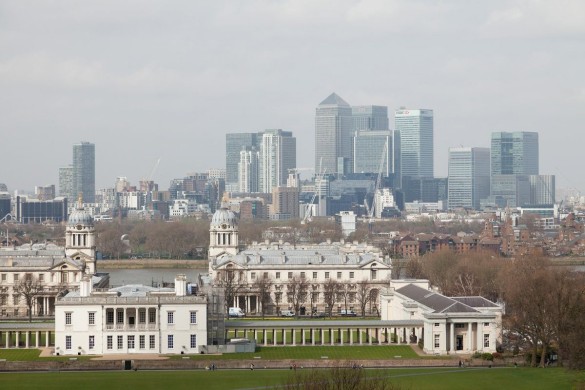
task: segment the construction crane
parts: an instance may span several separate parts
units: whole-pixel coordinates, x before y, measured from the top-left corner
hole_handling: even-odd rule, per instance
[[[316,173],[315,180],[315,184],[316,188],[310,202],[306,207],[305,214],[300,224],[305,224],[310,218],[312,213],[313,205],[318,194],[319,196],[319,202],[321,198],[321,183],[326,170],[322,170],[322,162],[323,158],[321,156],[319,167],[319,171],[317,175]]]
[[[366,208],[367,214],[371,222],[375,209],[375,199],[377,192],[380,188],[382,175],[383,170],[385,161],[387,158],[388,143],[388,139],[386,139],[381,156],[378,168],[377,178],[375,184],[374,191],[373,189],[374,196],[372,200],[371,208],[367,201],[367,194],[364,200],[364,204]]]

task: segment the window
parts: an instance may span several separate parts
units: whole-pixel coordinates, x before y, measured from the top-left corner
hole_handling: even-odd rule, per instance
[[[306,279],[304,278],[306,277],[305,272],[301,272],[300,276],[302,279]]]
[[[17,273],[16,272],[13,276],[13,278],[14,282],[18,282],[19,278],[19,274]]]
[[[67,325],[71,325],[72,323],[72,312],[66,312],[65,315],[65,324]]]
[[[325,272],[325,279],[329,279],[329,272]]]
[[[484,348],[489,348],[490,344],[489,338],[490,338],[489,336],[491,335],[488,334],[484,334]]]
[[[123,324],[124,322],[124,311],[122,310],[117,310],[116,315],[116,320],[117,324]]]
[[[196,338],[196,334],[191,334],[190,337],[190,348],[195,348],[197,347]]]
[[[342,277],[342,272],[337,272],[337,279],[341,279]]]
[[[168,335],[167,340],[167,345],[168,349],[173,349],[174,347],[174,336],[172,335]]]
[[[485,322],[483,325],[485,326],[483,327],[489,327],[490,325],[490,323],[489,322]]]
[[[140,335],[139,338],[139,348],[141,349],[145,349],[145,335]]]
[[[256,279],[256,273],[255,272],[251,272],[251,279]]]
[[[149,309],[149,323],[156,323],[156,309]]]
[[[457,328],[461,329],[465,327],[465,324],[463,323],[456,323],[455,326],[455,328]]]
[[[155,335],[150,335],[149,338],[149,348],[151,349],[155,349],[156,347],[156,340]]]
[[[89,312],[88,315],[88,324],[91,325],[95,325],[95,312]]]
[[[107,336],[107,349],[109,350],[113,349],[113,336]]]
[[[196,324],[197,322],[197,311],[191,311],[190,314],[190,324]]]
[[[355,272],[351,271],[349,273],[349,278],[352,279],[354,278],[354,273]]]
[[[90,350],[94,349],[95,345],[95,337],[94,335],[90,335],[89,338],[89,343],[88,341],[89,348]]]
[[[1,274],[1,281],[5,282],[7,279],[7,274]]]
[[[138,313],[139,317],[139,323],[140,323],[144,324],[146,321],[146,310],[144,309],[140,309]]]
[[[440,323],[434,323],[435,328],[436,327],[439,327],[440,325]]]
[[[371,271],[371,278],[372,280],[376,280],[377,278],[377,270],[373,269]]]
[[[293,277],[293,272],[288,272],[288,279],[292,279]]]
[[[268,277],[268,272],[264,272],[263,275],[263,276],[266,280]]]
[[[276,272],[276,276],[275,277],[276,279],[280,279],[280,272]]]
[[[439,334],[435,334],[434,337],[434,348],[440,348],[440,336]]]
[[[318,275],[317,277],[317,272],[313,272],[313,279],[317,279]]]
[[[173,311],[169,311],[168,313],[167,311],[167,323],[170,324],[174,324],[174,313]]]
[[[44,282],[45,280],[45,275],[42,273],[40,273],[38,278],[39,282]]]
[[[127,336],[127,343],[128,349],[134,349],[135,347],[135,337],[134,335],[131,335]]]
[[[66,350],[71,350],[72,348],[72,336],[66,336],[65,339],[65,346]]]
[[[123,349],[123,336],[119,335],[121,336],[117,336],[117,349]]]

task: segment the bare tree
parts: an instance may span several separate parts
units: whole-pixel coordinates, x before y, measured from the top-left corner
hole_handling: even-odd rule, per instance
[[[323,285],[324,302],[326,306],[329,317],[331,317],[332,313],[337,297],[339,287],[339,283],[334,279],[329,278]]]
[[[235,270],[231,269],[226,269],[226,270],[218,272],[215,282],[216,286],[223,289],[224,293],[225,305],[226,314],[227,314],[229,318],[229,307],[232,307],[234,301],[243,287],[239,280]]]
[[[354,285],[348,280],[337,283],[339,284],[338,285],[337,294],[338,301],[342,301],[344,305],[344,309],[347,311],[348,308],[347,305],[350,294],[352,293],[354,289]]]
[[[34,303],[35,298],[43,292],[43,288],[42,284],[38,279],[38,278],[30,274],[26,274],[24,278],[20,280],[13,287],[14,295],[18,296],[24,299],[26,305],[28,309],[29,322],[32,322],[32,311]]]
[[[262,275],[264,276],[258,278],[253,284],[254,289],[256,289],[258,293],[258,296],[261,307],[262,318],[264,319],[266,311],[270,303],[271,297],[271,293],[272,287],[274,283],[272,279],[266,275]]]
[[[306,302],[308,289],[308,283],[306,279],[295,274],[287,283],[287,292],[288,302],[292,304],[294,308],[296,317],[299,315],[300,308],[303,303]]]
[[[310,293],[309,297],[311,312],[311,316],[313,316],[314,312],[317,309],[314,309],[315,305],[319,300],[319,285],[317,284],[311,284],[310,289]]]
[[[404,270],[406,278],[419,279],[425,278],[426,276],[424,272],[423,265],[421,259],[417,257],[411,257],[406,262]]]
[[[114,223],[110,224],[98,224],[96,230],[97,230],[96,249],[111,258],[121,259],[120,258],[128,248],[122,240],[123,231],[120,225]]]
[[[357,281],[357,286],[356,299],[360,308],[362,317],[365,317],[366,308],[372,297],[371,292],[371,285],[367,279],[364,279],[358,282]]]

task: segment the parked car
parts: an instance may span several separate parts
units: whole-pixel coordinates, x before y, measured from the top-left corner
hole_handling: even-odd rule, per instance
[[[341,316],[349,316],[354,317],[358,315],[352,310],[348,310],[342,309],[340,313]]]
[[[292,310],[285,310],[281,311],[281,316],[284,317],[293,317],[295,316],[295,312]]]
[[[316,312],[316,311],[312,313],[311,317],[314,318],[324,318],[328,315],[324,312]]]

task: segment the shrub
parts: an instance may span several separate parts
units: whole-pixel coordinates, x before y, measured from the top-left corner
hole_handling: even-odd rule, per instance
[[[503,358],[502,354],[498,352],[494,352],[493,354],[492,352],[492,360],[497,359],[501,359]]]
[[[480,355],[483,360],[489,361],[493,361],[494,358],[492,354],[490,353],[484,353]]]

